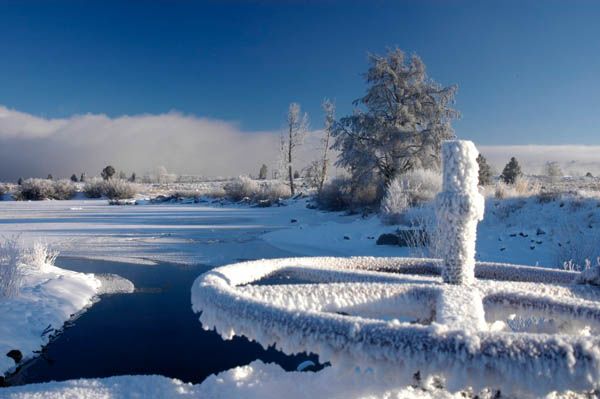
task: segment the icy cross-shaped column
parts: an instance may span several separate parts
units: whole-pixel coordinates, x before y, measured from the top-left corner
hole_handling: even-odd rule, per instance
[[[476,229],[478,221],[483,219],[484,205],[484,199],[478,190],[478,165],[476,160],[478,152],[472,141],[453,140],[442,143],[443,177],[442,192],[436,197],[436,212],[438,224],[438,240],[443,261],[442,270],[442,275],[444,282],[452,284],[468,284],[474,281]]]

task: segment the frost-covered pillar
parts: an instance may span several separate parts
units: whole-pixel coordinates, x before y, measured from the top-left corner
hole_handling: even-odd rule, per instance
[[[474,279],[476,230],[478,221],[483,219],[484,199],[478,190],[478,164],[476,160],[479,152],[471,141],[454,140],[443,142],[442,147],[443,173],[443,183],[442,190],[436,198],[436,210],[438,225],[438,235],[437,239],[443,260],[442,275],[444,282],[452,284],[470,284]]]

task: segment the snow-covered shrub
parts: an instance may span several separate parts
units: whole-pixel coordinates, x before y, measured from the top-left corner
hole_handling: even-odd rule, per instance
[[[125,180],[119,179],[110,179],[103,182],[103,195],[110,199],[127,199],[132,198],[136,195],[138,191],[138,187],[135,183],[131,183]]]
[[[71,180],[62,179],[54,182],[53,183],[54,192],[53,199],[60,200],[68,200],[74,197],[76,193],[76,187]]]
[[[259,192],[255,194],[254,200],[267,200],[276,201],[276,200],[290,197],[291,193],[289,186],[279,181],[272,181],[270,182],[266,182],[261,185]]]
[[[556,266],[563,266],[563,268],[569,268],[573,270],[584,270],[591,260],[596,259],[600,256],[600,232],[596,229],[590,229],[585,225],[574,223],[570,218],[566,218],[562,221],[558,222],[558,226],[555,232],[555,238],[558,242],[554,249],[554,262]]]
[[[6,185],[2,184],[0,184],[0,200],[2,200],[4,195],[8,192],[8,187]]]
[[[97,178],[86,180],[85,184],[83,188],[83,191],[86,197],[91,198],[99,198],[103,196],[104,192],[104,180]]]
[[[21,270],[22,254],[17,238],[14,237],[10,238],[6,238],[0,241],[0,297],[14,297],[18,295],[23,275]]]
[[[247,197],[252,198],[259,192],[260,186],[257,182],[250,178],[246,176],[239,176],[239,177],[227,183],[224,187],[225,193],[230,199],[234,201],[238,201],[243,199]]]
[[[439,240],[437,220],[433,203],[430,202],[416,207],[409,208],[404,216],[404,222],[408,224],[411,230],[417,230],[424,234],[413,234],[408,236],[408,240],[409,253],[411,257],[422,258],[438,258],[441,256],[440,249],[441,245]]]
[[[29,267],[40,270],[44,269],[47,266],[53,266],[55,261],[59,254],[59,252],[50,248],[46,243],[39,242],[35,242],[31,248],[24,252],[24,263]]]
[[[600,286],[600,258],[597,258],[595,266],[591,266],[591,262],[588,260],[586,263],[586,267],[581,272],[579,276],[577,277],[575,282],[579,284],[588,284],[593,285]]]
[[[211,186],[207,188],[201,190],[203,196],[214,198],[223,198],[227,196],[226,191],[225,191],[223,186]]]
[[[496,199],[505,199],[519,197],[527,197],[536,196],[541,193],[541,185],[537,182],[522,176],[515,178],[514,183],[510,184],[500,181],[496,183],[494,195]]]
[[[437,172],[429,170],[419,169],[415,169],[403,174],[392,180],[381,203],[381,208],[383,219],[386,223],[398,223],[402,214],[410,207],[419,205],[432,200],[441,188],[441,175]]]
[[[121,179],[111,179],[105,180],[94,178],[86,182],[83,189],[85,195],[89,198],[99,198],[104,196],[110,199],[128,199],[134,197],[138,191],[138,185]]]
[[[399,224],[404,213],[411,205],[408,191],[402,185],[400,179],[394,179],[390,184],[386,190],[386,192],[381,204],[381,212],[383,221],[388,224]]]
[[[349,207],[350,203],[350,180],[345,177],[334,177],[334,178],[326,182],[317,197],[317,201],[320,208],[332,211],[340,211]]]
[[[17,200],[42,200],[55,198],[55,191],[54,182],[47,179],[31,178],[23,181],[14,194],[14,198]]]

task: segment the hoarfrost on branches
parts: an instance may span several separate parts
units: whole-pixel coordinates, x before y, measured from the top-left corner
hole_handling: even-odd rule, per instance
[[[440,159],[440,147],[443,140],[454,138],[454,132],[451,126],[451,120],[458,117],[458,112],[449,106],[454,100],[456,86],[443,87],[427,77],[424,64],[418,56],[414,55],[408,60],[402,50],[394,49],[385,56],[370,55],[371,66],[364,77],[369,87],[365,96],[355,101],[355,105],[361,105],[365,109],[356,109],[353,115],[345,117],[336,123],[332,132],[334,140],[334,148],[340,151],[337,165],[349,169],[356,181],[368,181],[374,177],[387,186],[394,177],[414,168],[438,168]]]

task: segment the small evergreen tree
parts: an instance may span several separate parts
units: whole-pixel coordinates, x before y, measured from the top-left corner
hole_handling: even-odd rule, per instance
[[[78,179],[76,174],[72,174],[72,176],[70,178],[71,181],[74,182],[78,182]]]
[[[479,166],[479,171],[478,180],[480,186],[486,186],[492,184],[492,175],[491,168],[486,159],[482,154],[479,154],[477,158],[477,162]]]
[[[52,174],[48,174],[47,179],[48,180],[53,180],[53,175]]]
[[[563,173],[558,162],[552,161],[546,163],[543,171],[544,175],[545,175],[550,178],[550,181],[554,183],[559,181],[563,177]]]
[[[23,180],[22,177],[19,177],[18,181],[17,182],[17,183],[19,186],[22,185]]]
[[[85,182],[87,180],[87,176],[86,176],[85,172],[82,172],[80,176],[80,182]]]
[[[263,164],[260,169],[259,174],[259,180],[266,180],[268,171],[267,165]]]
[[[299,171],[295,170],[297,171],[294,171],[293,178],[296,179],[300,178],[300,174]]]
[[[592,173],[591,172],[587,172],[585,176],[585,177],[592,178],[594,177]]]
[[[136,174],[137,173],[133,172],[129,180],[131,182],[135,182],[136,180]]]
[[[519,177],[523,175],[519,164],[515,157],[511,157],[510,161],[506,164],[500,177],[505,183],[510,184],[514,184]]]
[[[115,175],[116,171],[113,166],[109,165],[103,169],[101,173],[101,178],[102,176],[103,180],[108,180],[112,178]]]

